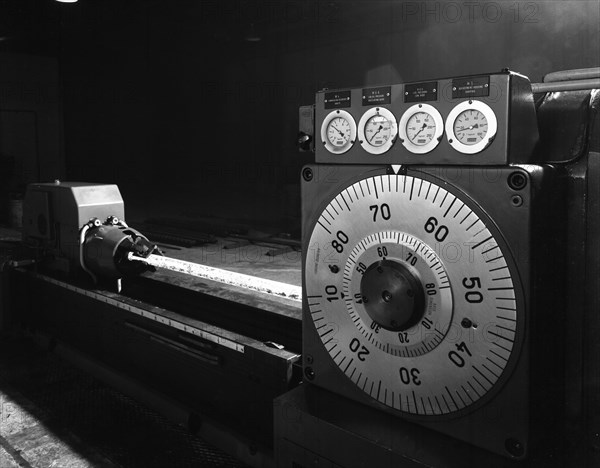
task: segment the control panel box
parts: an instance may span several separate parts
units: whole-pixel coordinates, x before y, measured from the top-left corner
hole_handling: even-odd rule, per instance
[[[316,93],[315,126],[316,163],[335,164],[501,165],[511,163],[528,163],[538,140],[536,114],[531,85],[527,77],[507,71],[501,73],[389,85],[380,87],[328,90]]]

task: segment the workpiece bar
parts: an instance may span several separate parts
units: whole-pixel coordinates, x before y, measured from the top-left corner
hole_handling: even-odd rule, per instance
[[[301,301],[302,297],[301,288],[297,286],[221,269],[211,267],[168,257],[152,254],[145,258],[136,256],[132,253],[129,253],[128,260],[133,261],[139,261],[148,265],[194,276],[239,287],[273,295],[296,301]]]

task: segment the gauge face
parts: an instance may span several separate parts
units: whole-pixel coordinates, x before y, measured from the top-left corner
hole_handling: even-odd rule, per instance
[[[411,152],[417,154],[423,154],[431,151],[438,145],[443,133],[443,121],[441,115],[433,106],[426,104],[416,104],[408,109],[403,115],[400,121],[399,128],[399,136],[402,142],[403,146]]]
[[[414,144],[418,146],[422,146],[428,144],[434,138],[436,129],[436,124],[431,115],[425,112],[417,112],[410,117],[407,123],[406,130],[408,139]]]
[[[329,142],[334,146],[339,148],[348,145],[351,139],[351,130],[349,122],[344,118],[339,116],[332,119],[329,123],[327,127],[327,137]]]
[[[346,111],[340,110],[336,110],[327,115],[323,122],[321,129],[321,136],[322,142],[326,149],[332,153],[337,154],[342,154],[348,151],[352,146],[356,139],[357,131],[356,124],[352,116]]]
[[[456,138],[462,143],[466,145],[474,145],[481,142],[486,136],[488,129],[488,124],[487,119],[483,113],[475,109],[470,109],[460,113],[456,119],[455,119],[453,127]]]
[[[381,115],[375,115],[367,120],[365,127],[365,139],[368,144],[375,147],[380,147],[388,142],[392,133],[392,124],[388,119]]]
[[[448,116],[446,123],[446,130],[448,141],[453,148],[462,153],[469,154],[474,154],[480,152],[486,148],[492,143],[497,131],[497,120],[494,112],[488,105],[481,101],[472,100],[460,103],[452,109]]]
[[[372,154],[381,154],[389,150],[395,141],[397,134],[397,123],[392,113],[388,109],[378,107],[367,110],[363,115],[359,123],[359,139],[362,147],[368,152]]]
[[[503,239],[486,217],[467,196],[456,190],[449,191],[434,181],[405,175],[382,175],[362,179],[337,194],[323,210],[312,229],[304,267],[307,307],[322,344],[339,370],[363,393],[389,407],[411,415],[441,417],[472,409],[491,397],[501,385],[514,364],[521,333],[522,301]]]

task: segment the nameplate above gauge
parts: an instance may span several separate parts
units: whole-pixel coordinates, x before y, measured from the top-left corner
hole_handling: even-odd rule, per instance
[[[532,154],[538,139],[537,120],[531,85],[528,79],[520,74],[507,72],[396,84],[387,86],[321,91],[317,93],[315,114],[316,162],[339,164],[413,164],[498,165],[532,162]]]

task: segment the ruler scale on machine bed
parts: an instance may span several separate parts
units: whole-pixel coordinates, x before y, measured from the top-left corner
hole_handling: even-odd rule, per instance
[[[172,258],[153,254],[145,258],[137,257],[133,253],[129,253],[128,260],[133,261],[139,261],[158,268],[162,268],[191,275],[202,278],[252,290],[285,298],[296,301],[301,301],[302,296],[300,287],[262,278],[216,268]]]

